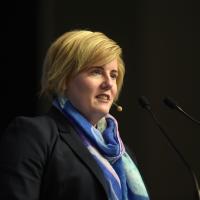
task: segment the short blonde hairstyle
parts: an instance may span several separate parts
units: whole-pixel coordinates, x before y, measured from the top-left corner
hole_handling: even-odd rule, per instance
[[[94,32],[86,30],[74,30],[65,33],[59,37],[56,41],[52,43],[48,50],[44,61],[42,78],[41,81],[41,94],[45,94],[51,97],[65,94],[65,90],[70,79],[77,75],[81,71],[98,63],[98,65],[104,65],[110,62],[116,58],[118,62],[118,73],[117,82],[118,92],[115,100],[117,100],[122,87],[125,70],[124,63],[122,59],[122,51],[120,47],[116,42],[109,38],[104,34],[100,32]]]

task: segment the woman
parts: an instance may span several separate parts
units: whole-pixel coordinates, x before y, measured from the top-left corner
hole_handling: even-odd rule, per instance
[[[25,117],[17,117],[8,128],[2,138],[0,146],[0,199],[41,200],[49,200],[53,199],[58,200],[103,200],[107,199],[112,200],[144,200],[149,199],[147,192],[141,177],[137,168],[127,153],[119,134],[117,122],[114,117],[109,114],[109,110],[118,97],[122,86],[124,74],[124,64],[121,57],[121,48],[112,40],[102,33],[83,30],[76,30],[65,33],[61,36],[50,46],[45,59],[42,78],[42,86],[41,93],[49,96],[52,100],[52,106],[49,112],[45,115],[33,118]]]

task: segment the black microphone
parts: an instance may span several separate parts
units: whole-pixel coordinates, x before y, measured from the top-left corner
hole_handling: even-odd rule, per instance
[[[196,123],[200,125],[200,121],[197,120],[193,117],[184,111],[172,98],[168,97],[165,97],[163,101],[165,105],[172,109],[174,109],[178,111],[191,120]]]
[[[166,132],[161,124],[157,118],[155,114],[152,110],[149,100],[144,96],[140,96],[138,100],[141,107],[148,111],[151,115],[154,121],[160,130],[161,132],[167,140],[170,145],[172,148],[177,154],[183,163],[187,168],[190,174],[191,175],[194,182],[196,191],[198,196],[198,200],[200,200],[200,190],[198,181],[195,173],[189,164],[185,159],[184,157],[174,144],[173,142]]]

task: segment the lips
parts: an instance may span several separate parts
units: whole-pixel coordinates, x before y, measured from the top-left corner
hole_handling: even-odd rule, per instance
[[[106,101],[106,102],[110,100],[110,96],[106,94],[100,94],[96,96],[96,98],[102,101]]]

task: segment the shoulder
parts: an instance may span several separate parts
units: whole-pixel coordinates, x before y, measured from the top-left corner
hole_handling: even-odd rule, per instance
[[[38,154],[42,155],[46,154],[51,147],[51,146],[59,135],[59,133],[57,125],[54,119],[48,115],[41,115],[43,116],[29,117],[19,116],[12,120],[10,124],[9,124],[7,128],[1,136],[0,143],[0,150],[2,153],[6,151],[6,155],[13,154],[11,155],[22,152],[28,154],[29,151],[31,155]]]
[[[47,133],[51,134],[53,130],[54,131],[57,132],[57,125],[54,119],[51,117],[47,115],[40,115],[42,116],[30,117],[26,117],[22,116],[15,118],[15,119],[12,123],[17,129],[19,128],[23,130],[31,130],[29,131],[35,130],[33,131],[43,133]]]
[[[37,137],[41,139],[43,138],[45,138],[43,139],[54,136],[51,134],[55,133],[54,134],[58,132],[57,130],[57,126],[55,122],[52,118],[47,115],[42,115],[44,116],[29,117],[19,116],[14,119],[8,126],[3,135],[3,137],[5,137],[10,134],[15,134],[15,136],[19,136],[28,137],[32,136],[33,138],[37,138]]]
[[[29,144],[30,146],[34,146],[37,148],[41,148],[45,150],[49,149],[59,137],[62,131],[66,132],[70,132],[71,130],[71,126],[70,124],[61,112],[59,111],[54,107],[52,107],[46,114],[34,117],[30,117],[20,116],[16,117],[8,126],[7,128],[2,135],[0,141],[0,151],[3,145],[6,149],[7,144],[12,145],[16,148],[18,145],[20,149],[22,145],[26,146]]]
[[[46,115],[42,116],[34,117],[27,117],[21,116],[17,117],[9,124],[7,128],[2,135],[0,141],[0,184],[2,188],[4,188],[0,194],[5,200],[4,195],[10,194],[9,196],[17,199],[23,196],[28,198],[25,199],[34,199],[38,198],[39,194],[39,184],[47,163],[49,156],[51,152],[52,146],[58,137],[58,129],[54,120],[50,117]],[[23,186],[26,185],[26,192],[22,195],[21,191],[25,191]]]
[[[39,166],[42,170],[42,166],[44,166],[46,161],[51,153],[53,147],[55,143],[59,137],[59,131],[58,126],[56,122],[53,117],[48,114],[34,117],[28,117],[20,116],[11,121],[7,128],[2,135],[0,141],[0,168],[5,165],[8,166],[18,166],[25,165],[30,167],[32,170],[33,166]]]

